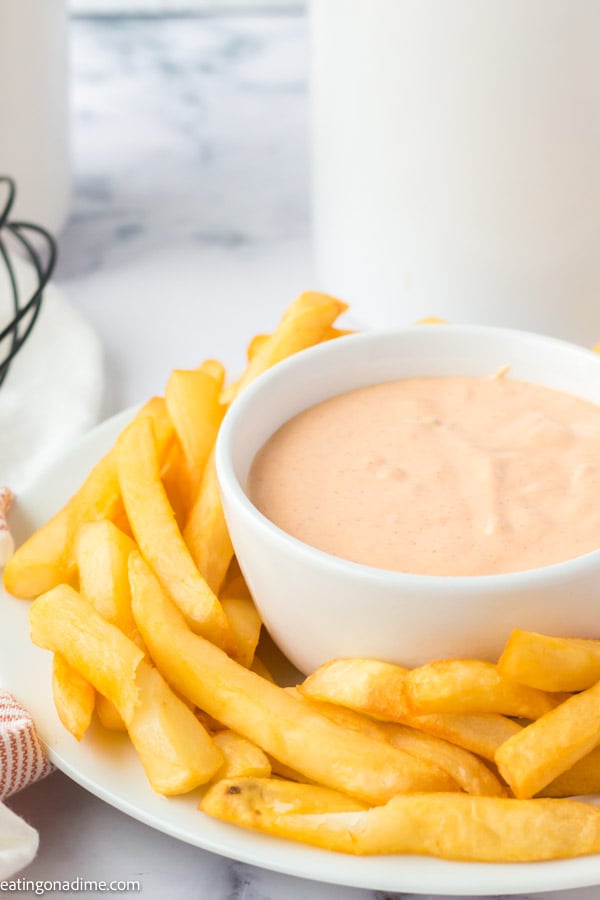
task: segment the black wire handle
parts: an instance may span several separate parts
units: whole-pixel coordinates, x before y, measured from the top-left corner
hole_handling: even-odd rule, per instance
[[[44,290],[54,269],[57,253],[56,242],[49,232],[35,224],[10,220],[10,215],[16,195],[16,187],[13,179],[7,176],[0,176],[0,191],[6,190],[6,199],[0,211],[0,265],[4,266],[6,272],[12,304],[12,319],[0,332],[0,386],[6,378],[10,365],[30,334],[40,312]],[[23,298],[6,240],[7,236],[32,266],[37,276],[37,286],[32,296]]]

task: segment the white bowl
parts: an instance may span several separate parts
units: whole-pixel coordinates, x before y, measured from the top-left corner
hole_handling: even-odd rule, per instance
[[[257,510],[245,492],[249,470],[256,452],[285,421],[312,405],[358,387],[414,376],[485,376],[510,363],[510,376],[568,392],[600,404],[600,357],[588,350],[548,337],[506,329],[455,325],[451,326],[414,326],[394,331],[366,333],[331,341],[296,355],[264,374],[237,399],[223,421],[217,444],[217,469],[227,522],[238,559],[269,633],[288,658],[305,674],[331,658],[356,656],[377,658],[412,666],[437,658],[462,657],[496,659],[513,627],[556,635],[600,637],[600,550],[546,567],[509,574],[453,577],[406,574],[378,569],[340,559],[305,544],[281,530]]]

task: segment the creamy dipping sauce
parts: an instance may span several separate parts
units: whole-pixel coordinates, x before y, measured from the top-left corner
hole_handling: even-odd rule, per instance
[[[600,406],[568,394],[508,378],[432,377],[401,380],[355,390],[316,405],[286,422],[258,452],[249,474],[248,495],[260,511],[283,530],[310,545],[345,559],[389,570],[434,575],[480,575],[521,571],[570,559],[600,547]]]

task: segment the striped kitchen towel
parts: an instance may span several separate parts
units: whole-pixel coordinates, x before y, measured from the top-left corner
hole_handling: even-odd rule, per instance
[[[37,735],[32,717],[21,707],[10,693],[0,689],[0,800],[5,798],[40,779],[53,770],[48,760]]]
[[[53,768],[49,762],[37,735],[32,717],[21,707],[10,693],[0,689],[0,801],[5,798],[49,774]],[[30,863],[37,853],[39,838],[37,831],[7,807],[0,802],[0,881],[10,878]]]

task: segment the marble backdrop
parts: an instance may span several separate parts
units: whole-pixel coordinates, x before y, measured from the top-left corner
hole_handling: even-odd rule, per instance
[[[58,279],[75,305],[84,311],[104,339],[107,357],[106,414],[138,401],[150,391],[160,390],[171,367],[193,365],[202,357],[216,355],[238,368],[242,365],[245,343],[252,333],[272,327],[283,308],[299,291],[313,284],[309,239],[309,176],[307,126],[307,33],[302,17],[282,16],[212,16],[157,19],[107,18],[75,20],[72,31],[72,70],[74,194],[72,216],[62,237]],[[129,364],[133,347],[142,347],[134,366]]]

